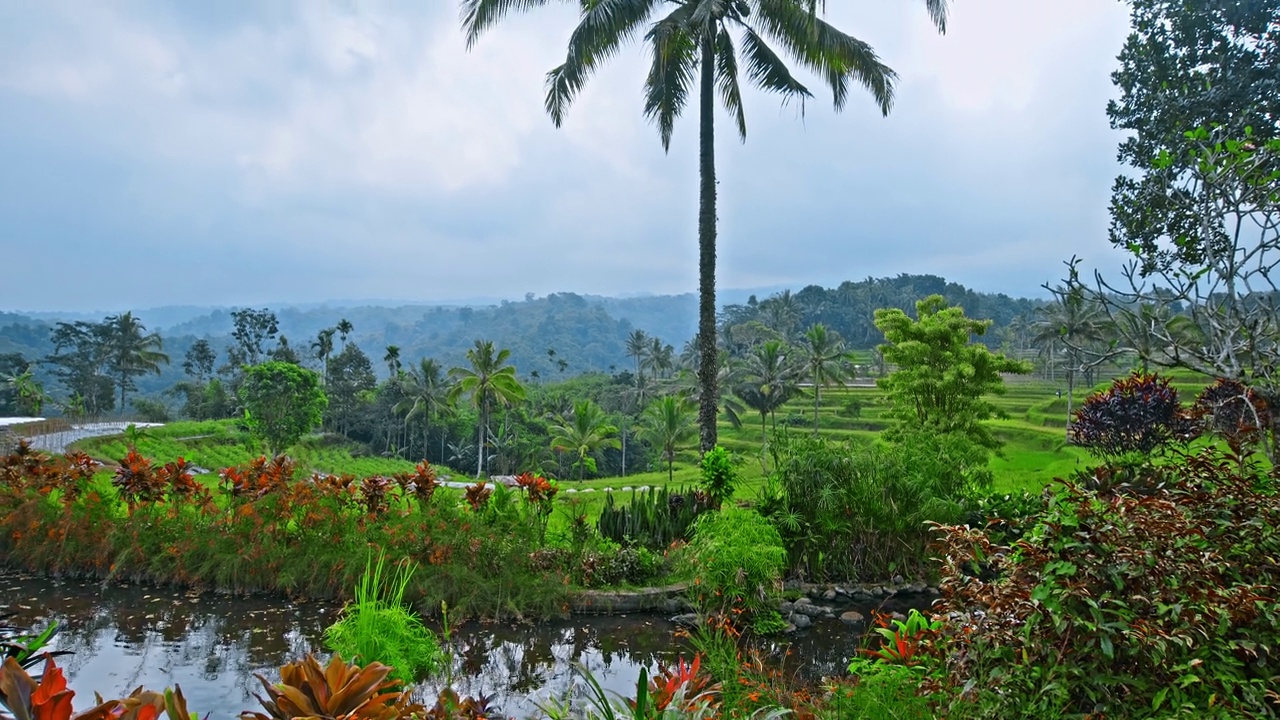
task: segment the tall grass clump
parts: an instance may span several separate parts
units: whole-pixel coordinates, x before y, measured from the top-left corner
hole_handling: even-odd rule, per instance
[[[343,657],[357,658],[361,663],[380,662],[394,668],[392,675],[409,683],[438,669],[445,656],[436,637],[404,602],[404,594],[416,567],[408,562],[398,563],[392,576],[384,576],[385,556],[380,552],[376,564],[370,555],[365,570],[355,588],[354,603],[347,606],[341,619],[325,630],[325,642]]]

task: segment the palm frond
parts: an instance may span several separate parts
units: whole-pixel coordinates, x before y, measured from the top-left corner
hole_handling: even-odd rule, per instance
[[[502,19],[513,12],[524,12],[550,4],[551,0],[462,0],[460,6],[461,23],[465,34],[467,49],[473,47],[480,35]],[[567,3],[573,0],[559,0]]]
[[[733,116],[741,141],[746,141],[746,124],[740,88],[738,79],[739,75],[735,48],[727,30],[721,28],[717,34],[715,47],[716,61],[717,85],[726,109]]]
[[[645,36],[651,46],[653,59],[645,84],[645,116],[657,124],[664,150],[669,150],[675,120],[682,112],[687,102],[690,87],[693,83],[697,64],[697,42],[687,22],[691,9],[691,5],[682,5],[654,25]]]
[[[585,2],[577,25],[570,38],[565,62],[547,74],[545,107],[557,127],[561,125],[570,104],[601,62],[613,56],[622,45],[635,38],[660,0],[597,0]]]
[[[887,115],[892,105],[896,73],[881,61],[870,45],[842,32],[808,12],[803,5],[791,0],[757,0],[758,28],[783,46],[797,61],[823,77],[832,90],[834,107],[842,110],[848,99],[850,80],[858,82],[871,92],[883,113]]]
[[[746,60],[746,73],[748,78],[763,90],[777,93],[783,96],[784,102],[793,98],[800,98],[803,108],[803,100],[812,97],[811,91],[791,74],[785,63],[752,28],[745,26],[741,42],[743,55]]]
[[[931,19],[941,34],[945,34],[949,7],[949,0],[924,0],[926,7]]]

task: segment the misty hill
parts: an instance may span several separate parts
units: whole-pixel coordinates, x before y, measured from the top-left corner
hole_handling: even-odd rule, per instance
[[[349,339],[365,351],[382,377],[389,373],[382,360],[388,345],[397,345],[405,367],[424,357],[434,357],[446,367],[463,364],[466,352],[477,338],[511,349],[511,360],[523,377],[535,373],[546,379],[594,371],[625,370],[633,365],[624,348],[628,334],[638,328],[679,349],[696,331],[697,298],[694,294],[617,298],[558,293],[479,307],[405,305],[393,307],[325,305],[275,307],[280,332],[307,362],[314,364],[310,348],[318,333],[346,318],[355,328]],[[932,275],[900,275],[896,277],[850,281],[829,289],[811,285],[796,292],[760,297],[741,291],[726,291],[721,297],[741,301],[722,306],[721,321],[732,325],[754,321],[776,323],[780,313],[792,313],[789,322],[798,330],[820,321],[839,333],[855,348],[870,348],[883,339],[871,324],[875,308],[898,307],[910,311],[918,298],[938,292],[976,317],[993,319],[997,330],[1017,316],[1029,316],[1041,301],[977,292]],[[172,362],[161,374],[138,379],[140,393],[153,396],[183,379],[182,357],[198,338],[208,339],[224,363],[233,325],[231,308],[168,307],[134,312],[149,330],[160,332]],[[19,353],[29,361],[54,352],[49,336],[56,322],[86,319],[83,315],[38,317],[0,311],[0,354]]]

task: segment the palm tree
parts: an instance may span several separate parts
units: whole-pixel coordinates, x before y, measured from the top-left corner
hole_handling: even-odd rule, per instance
[[[22,373],[14,373],[3,380],[10,388],[16,398],[19,412],[38,417],[44,404],[49,398],[44,389],[42,384],[34,378],[34,364],[29,364]]]
[[[1040,319],[1035,323],[1036,333],[1031,341],[1038,346],[1050,348],[1050,363],[1052,363],[1052,349],[1059,342],[1065,346],[1068,360],[1066,371],[1067,389],[1066,435],[1070,440],[1073,408],[1073,397],[1075,373],[1083,367],[1086,344],[1102,342],[1105,335],[1105,315],[1099,304],[1091,302],[1076,288],[1058,290],[1054,302],[1040,308]]]
[[[348,337],[352,332],[354,328],[352,323],[347,318],[342,318],[335,328],[337,331],[344,346],[346,345]]]
[[[448,408],[450,389],[442,367],[434,358],[423,358],[415,368],[411,366],[404,379],[405,385],[405,397],[392,409],[397,413],[404,413],[406,425],[419,416],[423,418],[423,455],[425,459],[431,422],[432,418]],[[442,433],[441,459],[444,454],[443,444],[444,438]]]
[[[699,297],[700,385],[699,418],[701,450],[708,451],[716,445],[718,411],[715,276],[716,254],[716,173],[714,151],[715,97],[718,91],[741,139],[746,140],[746,125],[741,92],[740,56],[745,62],[745,79],[760,89],[803,102],[812,95],[769,44],[770,40],[829,84],[837,112],[847,104],[851,82],[869,89],[884,115],[890,111],[896,74],[882,62],[868,44],[837,30],[816,15],[817,0],[600,0],[580,3],[580,21],[570,37],[565,62],[547,73],[546,110],[559,127],[571,103],[593,72],[623,44],[641,34],[653,57],[645,85],[645,115],[657,125],[662,145],[668,151],[676,120],[685,109],[696,77],[699,115]],[[470,48],[479,35],[513,11],[545,6],[551,0],[461,0],[462,22]],[[924,0],[935,26],[944,32],[948,0]],[[671,11],[653,21],[660,8]],[[730,30],[741,31],[736,44]]]
[[[673,479],[673,464],[676,451],[687,442],[696,436],[697,429],[693,422],[693,407],[687,399],[678,395],[667,395],[658,399],[646,409],[642,417],[639,433],[641,439],[656,448],[661,448],[662,456],[668,463],[669,484]]]
[[[634,359],[637,377],[641,375],[641,363],[648,350],[648,337],[644,330],[638,329],[634,329],[629,335],[626,342],[626,354]]]
[[[328,376],[329,361],[334,349],[333,339],[336,329],[334,328],[329,328],[319,331],[317,338],[311,345],[315,358],[321,362],[322,366],[322,381],[327,384]]]
[[[655,378],[665,377],[668,372],[674,367],[674,347],[669,344],[663,344],[660,338],[651,336],[642,367],[652,370]]]
[[[741,382],[735,387],[735,394],[750,408],[761,414],[762,442],[767,442],[766,419],[799,391],[799,369],[792,361],[783,343],[778,340],[770,340],[758,345],[746,359]]]
[[[398,345],[387,345],[383,360],[387,365],[390,377],[393,378],[397,377],[401,368],[400,353],[401,351]]]
[[[817,322],[806,331],[803,348],[806,354],[803,359],[809,376],[812,380],[814,388],[814,437],[819,433],[819,422],[820,393],[823,386],[829,382],[835,382],[843,386],[845,371],[843,363],[848,357],[844,343],[836,333],[828,331],[825,325]]]
[[[595,470],[595,462],[592,454],[604,448],[618,448],[620,444],[617,437],[618,429],[609,423],[602,409],[590,399],[575,401],[571,415],[561,415],[556,423],[548,428],[551,438],[551,450],[558,452],[572,451],[576,456],[575,465],[578,470],[578,480],[582,481],[586,467]]]
[[[451,400],[466,394],[477,409],[479,414],[477,433],[477,469],[476,476],[478,479],[484,466],[484,447],[489,434],[490,414],[495,404],[507,406],[523,400],[526,394],[525,388],[518,382],[515,366],[505,365],[510,355],[510,349],[495,350],[493,342],[476,339],[474,348],[467,351],[466,358],[470,364],[471,368],[457,367],[450,369],[449,375],[457,381],[449,395]]]
[[[105,360],[108,368],[115,376],[120,389],[120,413],[124,414],[127,389],[133,387],[133,378],[147,374],[161,374],[160,365],[170,363],[170,357],[162,352],[163,342],[158,333],[145,334],[145,327],[130,311],[121,315],[109,317],[103,322],[106,327]]]

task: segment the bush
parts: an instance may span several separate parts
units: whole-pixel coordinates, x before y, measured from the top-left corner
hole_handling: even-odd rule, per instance
[[[1190,414],[1200,423],[1202,428],[1221,437],[1238,453],[1260,441],[1264,431],[1271,423],[1270,413],[1265,401],[1241,382],[1219,378],[1214,384],[1204,389],[1197,397]]]
[[[597,525],[600,536],[622,545],[639,544],[648,548],[658,550],[665,548],[674,541],[688,539],[691,527],[699,514],[709,509],[708,499],[699,493],[672,491],[664,487],[648,489],[642,492],[632,491],[631,503],[617,508],[613,492],[607,492]]]
[[[916,433],[907,444],[840,445],[822,439],[777,437],[773,444],[776,472],[760,494],[758,508],[776,524],[787,545],[790,571],[816,581],[821,579],[881,581],[895,573],[924,573],[927,568],[926,548],[931,538],[924,521],[953,522],[962,517],[962,500],[987,482],[990,474],[985,465],[985,450],[961,438]]]
[[[703,455],[701,467],[701,481],[702,489],[717,503],[730,499],[735,491],[740,479],[732,459],[727,450],[718,445]]]
[[[689,549],[695,560],[695,582],[697,598],[705,611],[729,613],[740,611],[749,616],[776,610],[776,602],[781,586],[781,577],[786,565],[786,554],[780,534],[766,519],[753,510],[730,507],[717,512],[705,514],[695,524],[694,537]]]
[[[980,717],[1035,718],[1084,715],[1116,717],[1274,717],[1278,708],[1266,699],[1280,672],[1280,609],[1273,598],[1280,581],[1280,476],[1210,448],[1164,469],[1164,485],[1139,494],[1091,490],[1068,484],[1064,493],[1047,504],[1039,523],[1014,548],[993,542],[987,532],[963,527],[942,527],[944,610],[959,614],[946,628],[943,644],[952,686],[963,691],[967,711]]]
[[[1169,379],[1150,374],[1134,373],[1128,377],[1115,379],[1107,390],[1091,394],[1075,412],[1072,425],[1073,440],[1096,456],[1114,461],[1131,454],[1147,456],[1187,434],[1189,427],[1182,414],[1176,389],[1171,386]]]

